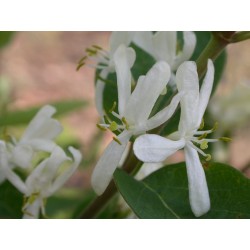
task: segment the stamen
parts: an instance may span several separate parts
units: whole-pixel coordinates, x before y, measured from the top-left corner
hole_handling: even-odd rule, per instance
[[[97,128],[98,128],[103,131],[106,131],[107,129],[107,128],[99,124],[96,124]]]
[[[120,115],[113,111],[112,110],[111,114],[120,120],[121,120],[121,119]]]
[[[218,126],[218,122],[215,122],[215,123],[212,129],[210,130],[213,132],[217,130]]]
[[[200,148],[203,150],[208,148],[208,144],[207,140],[203,140],[200,145]]]
[[[120,141],[117,137],[113,137],[114,142],[115,140],[119,145],[123,145],[122,144]]]
[[[209,134],[205,133],[203,134],[197,138],[199,139],[197,140],[201,140],[207,137],[207,135]]]
[[[115,103],[114,101],[112,108],[108,111],[111,113],[114,111],[117,105],[116,101]]]
[[[76,71],[80,71],[78,70],[85,65],[85,62],[81,62],[83,63],[79,63],[76,69]]]
[[[121,117],[123,118],[121,119],[127,130],[129,129],[129,125],[125,117]]]
[[[231,142],[233,140],[231,138],[225,137],[220,137],[218,140],[226,142]]]
[[[210,154],[205,155],[207,156],[206,161],[210,161],[212,157],[211,156]]]
[[[118,129],[118,126],[116,122],[114,121],[112,121],[109,127],[110,130],[113,131],[114,131]]]
[[[202,150],[197,147],[192,143],[188,143],[188,145],[189,145],[198,152],[205,157],[208,155],[206,154],[202,151]]]

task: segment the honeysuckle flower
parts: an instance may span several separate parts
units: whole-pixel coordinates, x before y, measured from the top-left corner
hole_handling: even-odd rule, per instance
[[[107,51],[98,46],[94,45],[90,48],[86,49],[87,54],[88,56],[83,57],[79,64],[78,68],[85,64],[85,59],[89,59],[94,62],[94,65],[88,65],[95,68],[100,70],[99,76],[96,83],[95,90],[95,104],[100,117],[104,117],[103,102],[103,94],[105,86],[105,81],[109,73],[115,72],[114,55],[119,46],[122,45],[128,46],[132,40],[133,34],[132,32],[112,32],[111,35],[109,45],[109,51]],[[131,48],[127,48],[126,53],[127,53],[128,61],[131,68],[134,63],[135,57],[135,52]]]
[[[159,126],[168,120],[174,112],[179,102],[180,98],[179,94],[174,97],[169,105],[153,116],[154,117],[149,118],[151,112],[154,105],[162,91],[166,86],[170,77],[170,70],[169,65],[165,62],[159,62],[154,65],[145,76],[140,76],[133,92],[131,94],[131,83],[130,58],[126,52],[127,48],[123,45],[121,45],[114,54],[114,62],[117,76],[118,92],[118,114],[111,110],[112,114],[121,122],[119,124],[113,121],[107,122],[109,123],[97,125],[102,129],[109,129],[112,131],[118,131],[120,134],[109,144],[96,166],[92,175],[92,185],[95,191],[98,195],[102,194],[108,185],[116,168],[117,167],[128,142],[133,135],[138,135]]]
[[[29,124],[20,140],[16,141],[13,137],[14,145],[10,144],[8,145],[12,154],[11,159],[16,165],[20,167],[25,168],[29,167],[34,154],[36,151],[40,151],[51,152],[56,145],[53,140],[60,134],[63,128],[60,123],[56,120],[51,117],[57,111],[54,107],[47,105],[42,107],[36,115]]]
[[[176,75],[176,81],[178,90],[183,92],[184,94],[180,102],[181,106],[181,114],[178,131],[171,136],[176,139],[175,141],[156,135],[143,135],[137,138],[134,144],[134,151],[136,156],[141,160],[145,162],[161,162],[178,150],[184,148],[186,162],[189,190],[189,196],[191,208],[195,216],[199,217],[209,211],[210,207],[210,199],[205,174],[199,158],[198,153],[204,156],[208,159],[212,157],[204,153],[202,150],[207,148],[208,141],[209,142],[219,141],[216,139],[206,139],[207,134],[212,132],[214,130],[199,131],[203,116],[209,100],[213,84],[214,74],[214,68],[212,60],[208,60],[207,72],[200,90],[199,89],[199,82],[196,65],[193,61],[185,62],[178,68]],[[200,145],[200,148],[199,148],[195,145]]]
[[[69,150],[73,157],[73,159],[67,157],[64,151],[58,146],[54,148],[50,157],[42,161],[31,173],[21,187],[20,186],[16,186],[25,196],[25,203],[23,209],[24,214],[23,218],[39,218],[40,209],[42,213],[45,217],[45,200],[49,197],[62,187],[65,183],[72,175],[75,171],[79,165],[82,157],[80,152],[73,147],[69,147]],[[61,169],[62,165],[67,161],[72,162],[70,166]]]
[[[143,49],[158,61],[165,61],[169,64],[172,71],[174,71],[185,61],[189,60],[193,53],[196,45],[196,37],[193,32],[183,31],[183,48],[178,50],[177,41],[177,31],[161,31],[153,33],[154,32],[145,31],[147,32],[134,32],[132,39],[134,43]]]

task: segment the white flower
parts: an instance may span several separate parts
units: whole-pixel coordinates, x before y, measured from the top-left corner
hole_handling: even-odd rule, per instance
[[[95,102],[98,113],[102,117],[104,116],[103,103],[103,94],[105,86],[105,81],[109,73],[111,73],[115,71],[114,59],[114,55],[116,51],[120,45],[124,45],[127,47],[130,43],[132,39],[133,33],[131,32],[112,32],[110,39],[109,46],[109,51],[107,51],[98,46],[94,46],[91,48],[86,50],[88,57],[84,57],[80,62],[80,66],[85,64],[85,60],[88,58],[98,65],[88,65],[100,70],[99,77],[96,82],[95,93]],[[131,48],[127,48],[126,52],[129,62],[131,68],[133,64],[135,59],[135,52]]]
[[[209,100],[213,84],[214,74],[214,67],[212,61],[208,60],[208,69],[201,88],[199,92],[199,81],[195,62],[184,62],[178,69],[176,74],[177,86],[178,90],[185,92],[180,102],[181,104],[181,115],[179,125],[179,130],[171,136],[176,138],[176,142],[157,135],[143,135],[136,139],[134,146],[134,152],[139,159],[145,162],[161,162],[181,148],[184,148],[189,186],[189,196],[191,208],[196,217],[200,216],[207,212],[210,208],[210,199],[205,174],[198,155],[199,153],[208,158],[212,157],[210,155],[206,155],[201,149],[206,149],[208,142],[218,141],[214,139],[205,139],[206,135],[214,130],[202,131],[198,131],[206,108]],[[196,147],[193,143],[199,144],[201,148]]]
[[[193,53],[196,45],[196,35],[192,32],[183,32],[183,46],[182,50],[177,50],[177,31],[160,31],[153,34],[153,32],[145,31],[147,32],[134,32],[132,39],[134,43],[143,49],[153,57],[157,61],[165,61],[169,64],[172,71],[176,70],[182,62],[189,60]]]
[[[180,95],[176,95],[172,100],[169,106],[166,107],[151,118],[149,118],[150,114],[155,103],[162,91],[166,86],[170,77],[170,69],[167,63],[162,61],[155,64],[149,71],[146,76],[140,76],[134,90],[131,95],[131,83],[130,60],[125,46],[121,45],[114,54],[114,62],[117,76],[118,92],[118,114],[111,112],[122,122],[119,124],[110,121],[109,124],[104,124],[98,125],[102,128],[108,128],[113,131],[116,130],[120,133],[117,138],[109,144],[96,166],[92,176],[92,185],[96,193],[100,195],[104,192],[110,181],[115,170],[118,165],[127,144],[132,136],[144,133],[147,131],[157,127],[167,121],[173,114],[180,100]]]
[[[38,218],[40,210],[44,216],[45,214],[45,199],[53,194],[64,185],[64,184],[71,176],[75,171],[79,165],[82,157],[80,152],[72,147],[69,147],[69,150],[73,156],[74,161],[67,169],[63,168],[60,172],[60,168],[65,161],[72,161],[72,159],[66,156],[64,152],[61,148],[57,146],[52,152],[51,156],[40,163],[31,173],[28,177],[25,182],[25,190],[17,186],[20,191],[24,193],[26,200],[23,208],[24,216],[23,218]]]
[[[26,168],[30,166],[33,156],[36,151],[40,151],[51,152],[56,145],[53,140],[61,133],[62,127],[60,123],[56,120],[51,117],[57,111],[54,107],[47,105],[42,107],[36,115],[29,124],[20,140],[18,142],[14,142],[14,145],[9,144],[10,149],[12,153],[11,159],[18,167]]]

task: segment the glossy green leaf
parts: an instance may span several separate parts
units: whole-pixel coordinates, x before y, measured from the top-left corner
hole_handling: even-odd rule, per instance
[[[23,196],[20,192],[7,181],[4,182],[4,183],[0,185],[0,217],[1,219],[6,218],[4,219],[10,218],[14,219],[21,218],[22,216]]]
[[[31,120],[42,106],[38,106],[40,107],[34,107],[23,110],[12,111],[5,114],[0,117],[0,126],[23,125],[21,124],[24,124],[29,123]],[[53,106],[57,109],[55,116],[56,117],[67,114],[67,113],[72,112],[79,109],[87,105],[86,101],[78,100],[72,100],[68,101],[62,101],[50,104]]]
[[[188,186],[185,162],[167,166],[153,173],[142,181],[138,181],[118,168],[114,174],[116,185],[127,203],[139,218],[196,218],[193,214],[190,207],[188,193]],[[211,204],[210,212],[198,218],[250,218],[250,180],[237,170],[227,165],[218,163],[205,164],[205,172],[209,189]]]

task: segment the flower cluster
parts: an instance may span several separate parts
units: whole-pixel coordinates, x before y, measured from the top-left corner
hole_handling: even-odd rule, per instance
[[[54,107],[47,105],[42,108],[31,121],[20,140],[18,141],[13,137],[9,140],[0,140],[0,184],[6,180],[10,181],[20,192],[24,194],[23,218],[39,218],[40,209],[42,213],[45,217],[45,200],[63,186],[63,185],[75,171],[79,165],[82,157],[80,152],[73,147],[69,147],[69,150],[73,157],[73,159],[67,156],[63,150],[53,141],[62,131],[62,126],[58,121],[52,118],[52,116],[56,111]],[[26,170],[29,174],[25,181],[15,172],[15,168],[20,168]],[[38,155],[42,153],[49,154],[49,157],[42,159],[39,164],[36,164]],[[69,166],[63,167],[64,162],[72,162]]]
[[[111,180],[115,170],[119,165],[127,145],[132,138],[136,138],[133,145],[134,153],[141,161],[149,163],[160,163],[179,149],[184,149],[189,187],[189,198],[192,211],[197,217],[202,215],[210,210],[210,202],[209,193],[203,168],[200,161],[198,153],[208,160],[212,157],[203,151],[208,147],[208,143],[218,141],[217,139],[206,139],[207,135],[216,129],[203,130],[203,116],[209,101],[214,79],[214,64],[209,58],[207,66],[207,72],[200,89],[199,79],[195,62],[188,61],[193,54],[196,44],[196,38],[194,32],[183,32],[183,45],[181,49],[177,41],[177,32],[113,32],[110,43],[110,53],[99,48],[92,49],[88,56],[99,63],[97,67],[101,69],[100,78],[97,82],[96,91],[96,99],[97,109],[102,118],[102,122],[97,126],[103,130],[111,129],[115,134],[114,139],[108,146],[95,167],[92,177],[92,185],[98,196],[104,192]],[[118,112],[114,112],[114,107],[109,111],[116,120],[112,120],[106,116],[103,106],[103,93],[105,86],[105,80],[110,72],[115,72],[117,78]],[[127,47],[131,44],[135,44],[153,57],[155,61],[148,73],[139,77],[134,87],[132,84],[134,80],[131,71],[136,59],[136,53],[132,47]],[[178,130],[165,138],[155,134],[145,134],[149,131],[160,126],[172,117],[180,102],[181,114]],[[172,98],[169,105],[159,110],[152,117],[151,113],[159,97],[164,91],[168,83],[176,89],[176,93]]]

